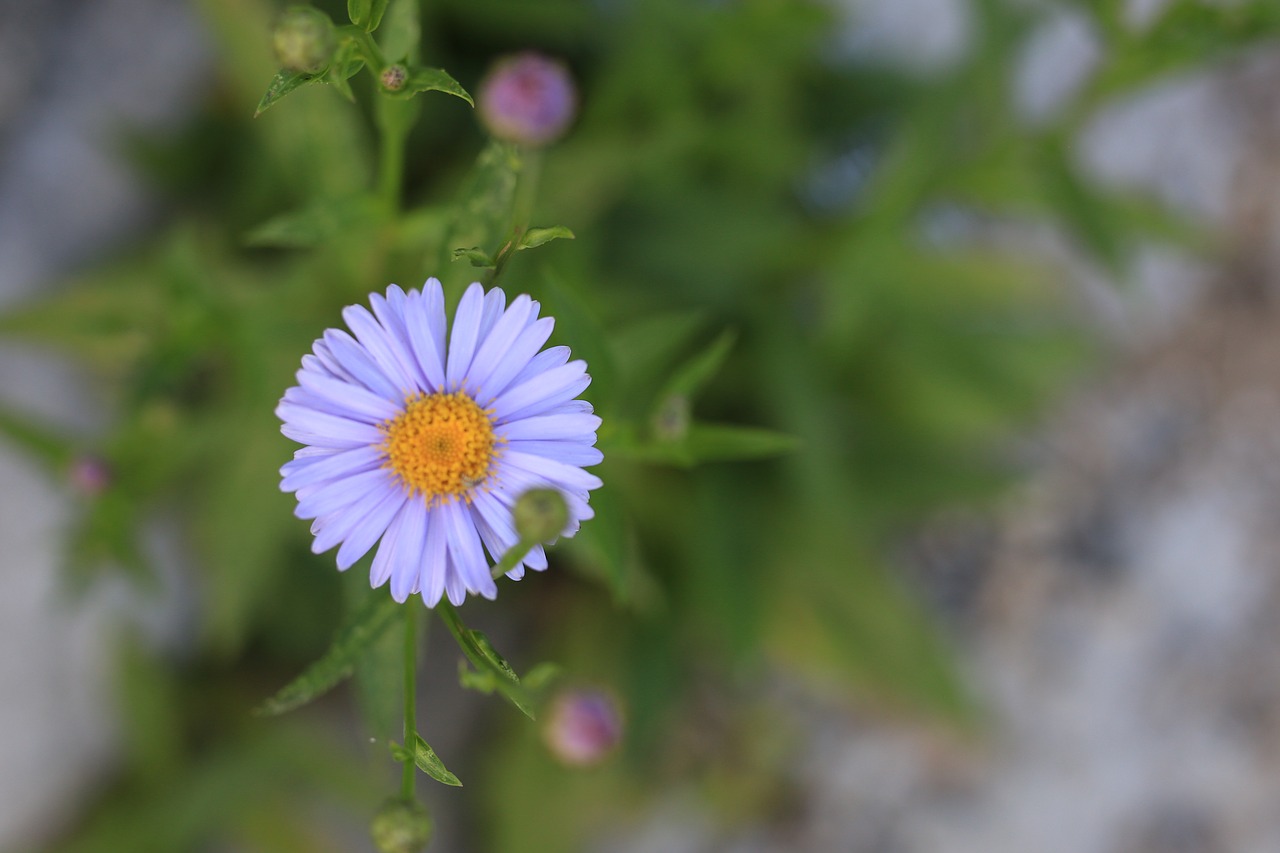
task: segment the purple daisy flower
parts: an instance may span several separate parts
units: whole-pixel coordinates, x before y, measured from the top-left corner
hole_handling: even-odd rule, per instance
[[[315,344],[277,408],[284,435],[305,445],[282,468],[282,489],[297,495],[296,516],[311,520],[315,554],[338,546],[337,568],[347,570],[381,539],[371,570],[372,587],[389,582],[392,596],[399,603],[418,592],[427,606],[435,606],[444,594],[457,606],[469,592],[493,599],[497,591],[485,550],[495,563],[518,539],[511,513],[517,498],[529,488],[554,488],[563,494],[570,513],[561,535],[571,537],[592,514],[588,492],[602,485],[600,479],[582,469],[603,460],[594,445],[600,421],[587,401],[575,399],[590,383],[583,360],[570,361],[567,346],[540,350],[552,331],[553,319],[538,317],[539,303],[522,294],[507,305],[504,291],[472,284],[460,301],[447,342],[444,297],[440,282],[432,277],[421,292],[390,286],[385,296],[370,294],[372,313],[362,306],[347,306],[342,315],[355,336],[330,328]],[[535,546],[507,576],[515,579],[548,566],[542,546]]]

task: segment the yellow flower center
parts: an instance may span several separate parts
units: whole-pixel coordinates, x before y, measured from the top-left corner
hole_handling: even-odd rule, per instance
[[[489,476],[498,445],[490,415],[463,392],[426,395],[420,393],[407,397],[403,413],[381,425],[386,437],[381,445],[387,456],[386,464],[412,493],[424,495],[428,503],[438,499],[444,504],[460,496],[469,502],[471,491]]]

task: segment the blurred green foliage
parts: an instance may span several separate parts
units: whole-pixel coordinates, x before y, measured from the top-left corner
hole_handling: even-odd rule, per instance
[[[611,684],[626,700],[629,730],[625,755],[593,772],[557,767],[524,717],[497,706],[456,765],[469,787],[443,801],[463,813],[473,850],[567,850],[623,819],[655,784],[699,787],[729,815],[768,815],[786,760],[786,729],[762,710],[759,675],[775,668],[864,700],[972,723],[976,707],[951,666],[946,637],[884,556],[893,540],[940,506],[988,501],[1010,477],[1001,442],[1030,420],[1087,351],[1049,267],[986,240],[937,240],[930,229],[940,214],[1056,224],[1098,262],[1122,271],[1137,239],[1182,239],[1189,229],[1156,206],[1090,185],[1070,155],[1073,136],[1107,100],[1180,69],[1201,65],[1280,29],[1273,3],[1175,3],[1145,32],[1124,25],[1118,1],[1087,4],[1104,49],[1100,67],[1052,122],[1032,127],[1015,116],[1010,95],[1018,54],[1040,13],[996,0],[972,3],[972,45],[954,67],[927,77],[849,61],[834,50],[832,11],[811,2],[431,0],[422,4],[420,56],[471,88],[498,54],[533,47],[566,58],[582,86],[582,113],[570,137],[546,152],[531,222],[576,234],[512,257],[502,286],[534,295],[557,321],[555,337],[590,364],[605,457],[595,519],[553,551],[552,571],[504,588],[498,603],[468,602],[521,641],[507,653],[518,670],[553,659],[571,679]],[[220,51],[216,78],[180,134],[134,141],[139,171],[165,195],[172,223],[150,240],[0,319],[0,333],[77,354],[118,404],[119,420],[92,448],[5,410],[0,429],[61,474],[82,451],[102,455],[115,473],[110,489],[86,502],[67,554],[73,588],[121,568],[152,577],[137,531],[158,513],[181,519],[201,605],[190,655],[174,661],[125,638],[118,679],[126,756],[99,800],[54,850],[196,851],[215,839],[262,851],[342,849],[315,822],[317,797],[360,819],[385,795],[385,746],[366,758],[331,734],[342,697],[294,720],[253,719],[248,712],[326,649],[346,611],[364,602],[362,565],[341,581],[328,557],[314,558],[276,472],[292,452],[271,411],[313,339],[371,291],[441,277],[452,300],[479,271],[453,253],[475,247],[480,265],[497,256],[524,161],[512,148],[487,144],[464,100],[425,97],[409,139],[403,216],[393,216],[374,197],[377,116],[324,85],[302,85],[254,121],[253,110],[276,71],[265,48],[275,8],[261,0],[205,0],[199,4]],[[393,642],[368,648],[357,685],[369,732],[385,739],[397,708]],[[721,721],[705,734],[708,705]],[[379,16],[385,3],[352,4]]]

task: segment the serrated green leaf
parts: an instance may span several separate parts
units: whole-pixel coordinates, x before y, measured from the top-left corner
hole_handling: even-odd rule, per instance
[[[568,228],[564,226],[552,226],[550,227],[534,227],[527,229],[521,238],[517,246],[517,250],[523,250],[537,247],[556,239],[575,239],[574,233]]]
[[[469,248],[458,248],[453,250],[453,260],[458,260],[464,258],[468,259],[472,267],[488,268],[492,268],[495,264],[494,260],[484,251],[478,247],[473,247]]]
[[[325,70],[312,74],[304,72],[283,69],[278,72],[260,101],[254,113],[255,118],[259,116],[279,100],[300,87],[317,80],[324,74]]]
[[[441,68],[411,67],[404,87],[392,95],[396,97],[411,97],[416,94],[428,91],[438,91],[458,97],[474,107],[474,101],[468,92],[450,75]]]
[[[400,606],[387,596],[374,593],[340,631],[328,651],[300,675],[255,710],[257,715],[278,715],[294,709],[315,699],[352,674],[357,661],[363,652],[379,639],[400,614]]]
[[[411,760],[417,768],[443,784],[462,788],[462,783],[455,774],[448,770],[432,747],[419,734],[413,732],[411,742],[411,748],[407,749],[393,742],[389,745],[394,759],[403,763]]]

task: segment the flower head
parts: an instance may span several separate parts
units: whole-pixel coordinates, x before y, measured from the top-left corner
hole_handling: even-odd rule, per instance
[[[456,606],[470,593],[493,599],[497,592],[484,551],[495,562],[519,540],[511,514],[519,495],[532,488],[553,488],[562,494],[569,510],[560,536],[572,536],[593,513],[587,499],[602,481],[582,469],[603,459],[594,446],[599,419],[588,402],[576,399],[589,383],[584,361],[570,361],[567,347],[541,349],[552,331],[552,318],[538,318],[539,304],[524,294],[507,303],[503,290],[472,284],[462,298],[447,338],[443,291],[438,280],[430,278],[421,292],[392,286],[384,295],[370,294],[372,313],[362,306],[348,306],[342,314],[353,335],[331,328],[316,342],[276,410],[286,436],[305,445],[281,468],[283,490],[296,493],[298,517],[312,520],[313,551],[319,554],[338,545],[337,568],[345,571],[380,541],[370,572],[374,588],[390,581],[391,596],[401,603],[416,592],[432,607],[446,594]],[[507,576],[514,579],[547,566],[544,548],[536,545]]]
[[[541,146],[560,138],[574,117],[577,104],[577,94],[572,78],[562,64],[536,53],[528,52],[500,59],[481,83],[477,102],[481,121],[496,138],[531,146]]]

